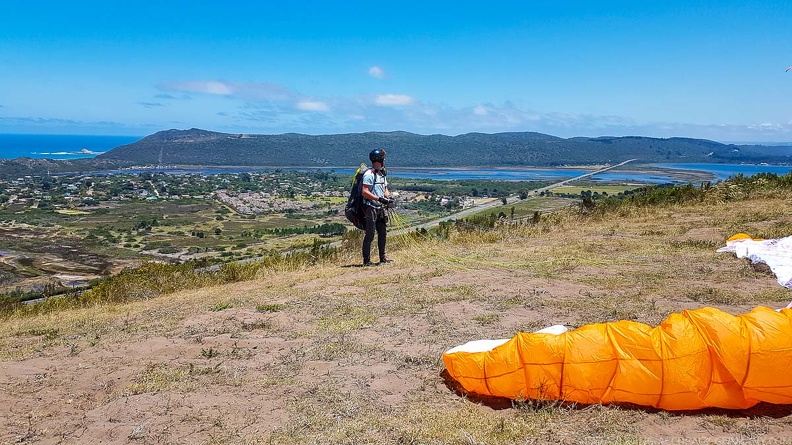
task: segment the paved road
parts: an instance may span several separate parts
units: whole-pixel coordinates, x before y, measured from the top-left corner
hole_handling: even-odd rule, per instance
[[[631,159],[621,162],[621,163],[588,173],[569,179],[553,184],[549,186],[534,190],[531,194],[536,195],[544,191],[567,184],[568,183],[588,177],[619,167],[628,163],[637,160],[635,159]]]

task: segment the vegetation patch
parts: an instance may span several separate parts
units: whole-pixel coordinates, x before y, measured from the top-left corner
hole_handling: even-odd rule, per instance
[[[285,309],[285,305],[276,303],[265,303],[256,306],[256,310],[260,312],[277,312],[281,311]]]

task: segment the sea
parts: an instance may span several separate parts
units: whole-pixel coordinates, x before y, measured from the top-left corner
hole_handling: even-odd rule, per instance
[[[93,157],[116,147],[134,142],[142,138],[139,136],[116,136],[94,135],[48,135],[26,134],[0,134],[0,159],[12,159],[20,157],[43,158],[64,160]]]
[[[34,158],[65,159],[90,158],[116,147],[138,141],[140,136],[55,135],[54,135],[0,134],[0,159],[11,159],[24,156]],[[785,166],[761,164],[678,164],[651,164],[649,169],[631,170],[631,163],[620,169],[597,174],[589,179],[599,182],[629,182],[658,184],[686,182],[667,170],[704,172],[711,181],[724,180],[737,174],[751,176],[761,172],[774,173],[782,175],[792,172],[792,166]],[[562,168],[409,168],[394,167],[389,170],[390,175],[414,179],[457,180],[473,179],[478,180],[525,181],[557,181],[589,173],[595,169]],[[173,174],[217,174],[262,171],[263,167],[208,167],[192,168],[165,167],[152,169],[139,169],[101,172],[105,174],[151,172],[159,171]],[[342,174],[353,175],[355,168],[337,167],[315,168],[296,167],[283,169],[293,170],[332,171]]]

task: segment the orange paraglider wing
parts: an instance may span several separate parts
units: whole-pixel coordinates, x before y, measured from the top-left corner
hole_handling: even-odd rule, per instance
[[[710,407],[745,409],[762,401],[779,404],[792,404],[792,380],[788,377],[792,369],[792,310],[775,311],[765,307],[758,307],[749,313],[735,316],[713,308],[703,308],[672,314],[657,327],[626,321],[586,325],[558,335],[543,333],[520,333],[511,339],[501,341],[489,350],[469,349],[464,345],[446,352],[443,357],[447,371],[466,391],[480,395],[522,399],[553,399],[590,404],[603,403],[632,403],[669,410],[692,410]]]

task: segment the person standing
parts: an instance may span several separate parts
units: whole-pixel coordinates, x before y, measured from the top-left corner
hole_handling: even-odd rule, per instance
[[[372,168],[366,171],[363,177],[361,193],[364,199],[365,234],[362,248],[363,266],[375,266],[371,261],[371,247],[375,230],[377,234],[377,242],[380,264],[391,263],[391,259],[386,256],[386,242],[388,217],[386,211],[391,202],[384,165],[386,152],[384,149],[374,149],[369,154],[369,158],[372,164]]]

